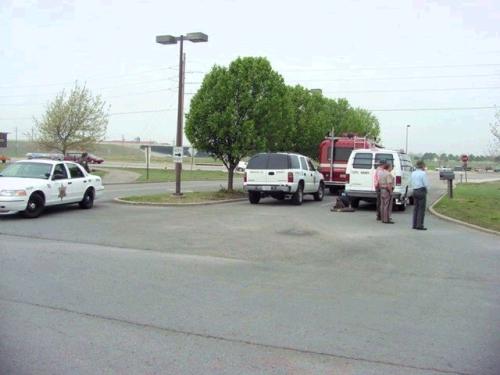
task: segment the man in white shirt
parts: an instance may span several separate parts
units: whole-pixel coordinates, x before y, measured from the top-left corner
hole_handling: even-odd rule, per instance
[[[425,163],[422,161],[418,161],[416,164],[417,169],[412,172],[411,179],[411,185],[413,189],[414,208],[413,215],[413,223],[412,228],[418,230],[428,230],[424,226],[424,219],[426,207],[426,199],[427,191],[429,186],[427,176],[425,170]]]

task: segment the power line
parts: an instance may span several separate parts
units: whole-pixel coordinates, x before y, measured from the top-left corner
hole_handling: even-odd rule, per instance
[[[91,81],[97,78],[102,80],[132,76],[145,74],[153,72],[178,69],[174,66],[167,67],[155,69],[139,72],[135,72],[127,73],[116,75],[102,76],[96,75],[87,77],[83,79],[78,79],[71,81],[62,82],[56,83],[51,83],[33,84],[13,86],[14,85],[4,85],[0,86],[0,89],[7,89],[30,88],[38,87],[61,86],[71,84],[81,81],[85,82],[86,81]]]
[[[124,112],[120,112],[110,113],[109,116],[125,115],[134,114],[150,113],[167,112],[176,110],[176,108],[164,108],[166,109],[148,110],[134,111]]]
[[[381,67],[382,66],[361,66],[341,68],[309,68],[285,69],[279,71],[281,72],[308,72],[315,71],[313,72],[335,71],[358,70],[379,70],[402,69],[427,69],[450,68],[458,68],[481,67],[493,67],[500,66],[500,63],[481,63],[479,64],[461,64],[451,65],[453,64],[445,65],[428,65],[396,66],[391,66],[389,65]]]
[[[400,112],[415,111],[413,112],[422,111],[444,111],[467,110],[478,110],[495,109],[499,108],[496,106],[480,106],[476,107],[440,107],[418,108],[398,108],[376,109],[369,109],[369,111],[374,112]]]
[[[114,112],[109,114],[110,118],[112,116],[125,115],[134,114],[155,113],[174,111],[178,109],[176,108],[161,108],[163,109],[147,110],[132,111],[124,112]],[[11,118],[0,118],[0,121],[6,121],[25,120],[31,120],[34,118],[30,117],[15,117]]]
[[[460,87],[456,88],[431,88],[409,89],[391,89],[385,90],[387,89],[363,90],[349,90],[329,91],[324,92],[326,93],[381,93],[404,92],[432,92],[455,91],[459,91],[482,90],[495,90],[500,89],[500,87]]]
[[[481,74],[459,75],[442,75],[420,76],[407,76],[385,77],[353,77],[330,79],[319,78],[315,79],[296,79],[290,80],[296,82],[326,82],[349,81],[366,81],[389,80],[401,80],[424,79],[432,79],[455,78],[467,78],[490,77],[500,77],[500,73],[495,73],[491,74]]]

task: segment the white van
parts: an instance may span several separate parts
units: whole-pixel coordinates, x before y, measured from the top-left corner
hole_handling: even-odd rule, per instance
[[[392,173],[395,181],[395,187],[393,193],[395,208],[404,211],[408,203],[412,202],[413,190],[410,183],[411,174],[414,169],[410,157],[403,152],[386,149],[355,149],[351,154],[347,164],[345,193],[349,197],[352,207],[357,208],[360,200],[376,202],[376,193],[374,185],[374,173],[381,160],[385,160],[393,165],[393,169]]]

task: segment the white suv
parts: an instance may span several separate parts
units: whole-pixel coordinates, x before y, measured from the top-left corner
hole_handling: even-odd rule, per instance
[[[270,196],[281,201],[286,198],[291,198],[293,203],[297,205],[302,204],[304,194],[312,194],[315,200],[319,201],[323,200],[324,194],[324,178],[322,174],[316,170],[310,159],[303,155],[291,153],[259,153],[250,159],[246,168],[244,179],[244,188],[248,193],[250,203],[257,204],[262,197]]]

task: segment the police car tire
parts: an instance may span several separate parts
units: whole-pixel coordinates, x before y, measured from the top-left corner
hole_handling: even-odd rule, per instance
[[[27,218],[35,218],[39,216],[43,212],[44,208],[44,201],[43,197],[39,194],[37,193],[33,193],[30,197],[28,201],[26,209],[22,211],[22,215]]]
[[[93,207],[94,199],[94,194],[92,190],[91,189],[87,189],[82,200],[79,203],[80,208],[85,209],[89,209]]]

